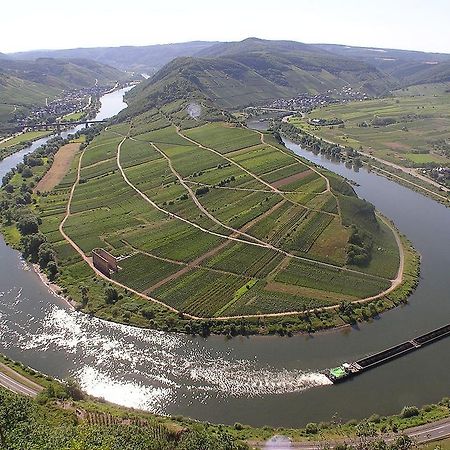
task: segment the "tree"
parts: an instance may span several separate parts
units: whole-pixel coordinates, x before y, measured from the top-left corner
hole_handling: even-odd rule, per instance
[[[401,413],[401,417],[404,418],[408,418],[416,416],[420,414],[420,413],[419,409],[415,406],[406,406],[402,409]]]
[[[38,258],[38,253],[41,245],[46,241],[46,237],[41,233],[36,233],[21,237],[21,242],[23,250],[24,257],[29,257],[32,261],[36,261]]]
[[[305,429],[308,434],[317,434],[318,430],[318,427],[316,423],[308,423]]]
[[[64,387],[68,396],[74,400],[76,401],[83,400],[84,398],[84,394],[81,388],[77,382],[73,379],[72,378],[68,378],[64,383]]]
[[[45,242],[39,247],[38,256],[39,264],[42,269],[45,269],[47,266],[51,261],[55,262],[56,260],[56,254],[52,247],[49,243]]]
[[[118,294],[117,290],[113,287],[111,286],[107,286],[105,289],[105,297],[106,303],[111,304],[113,304],[117,302],[118,298]]]
[[[32,215],[26,215],[28,216],[21,217],[18,222],[17,225],[18,230],[20,231],[22,235],[26,235],[36,233],[38,232],[38,227],[39,223],[37,217],[36,217]]]
[[[56,262],[55,261],[51,261],[47,264],[47,268],[46,268],[48,272],[49,278],[52,282],[55,279],[58,273],[58,267]]]
[[[33,173],[30,167],[29,166],[25,166],[22,170],[22,177],[25,178],[31,178],[33,175]]]

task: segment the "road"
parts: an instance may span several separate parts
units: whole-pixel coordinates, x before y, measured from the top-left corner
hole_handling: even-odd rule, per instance
[[[416,178],[447,193],[450,192],[450,189],[419,173],[416,168],[407,168],[381,158],[376,157],[369,153],[359,150],[358,151],[359,153],[368,158],[390,167],[396,170]],[[373,167],[375,169],[409,184],[428,193],[436,196],[443,200],[447,200],[449,199],[445,196],[428,189],[421,185],[413,182],[381,168]],[[316,138],[321,139],[325,142],[343,148],[346,147],[311,133],[310,134]],[[282,121],[287,123],[292,115],[283,117]]]
[[[36,397],[43,388],[0,362],[0,386],[18,394],[32,397]],[[404,430],[402,433],[411,437],[415,442],[420,444],[450,437],[450,418],[446,418],[438,421]],[[277,444],[276,440],[271,442],[270,448],[278,450],[300,449],[303,450],[318,450],[324,448],[325,442],[311,442],[288,442],[284,439]],[[265,449],[266,442],[260,441],[248,441],[249,445]],[[331,448],[337,445],[345,442],[349,443],[352,439],[344,439],[327,443]],[[388,442],[395,440],[400,434],[390,434],[384,435],[384,439]]]
[[[438,421],[404,430],[400,433],[396,434],[387,434],[382,437],[388,442],[392,442],[402,434],[407,435],[413,439],[416,443],[421,444],[434,441],[441,440],[450,436],[450,418],[446,418]],[[270,442],[270,447],[266,446],[266,442],[262,441],[249,441],[248,444],[252,447],[257,447],[262,449],[269,448],[272,450],[316,450],[323,449],[327,445],[331,448],[344,443],[351,443],[352,439],[348,438],[329,442],[324,441],[308,442],[286,442],[286,439],[283,439],[278,442],[275,440]]]
[[[6,365],[0,363],[0,386],[1,386],[15,393],[33,397],[36,397],[39,392],[43,390],[43,387],[38,385],[22,375],[14,371]]]

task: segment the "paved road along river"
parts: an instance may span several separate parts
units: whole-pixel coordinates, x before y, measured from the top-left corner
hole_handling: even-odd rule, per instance
[[[450,369],[449,340],[444,340],[339,385],[330,385],[320,370],[348,360],[354,360],[449,322],[450,316],[450,210],[432,200],[365,170],[358,171],[309,152],[287,141],[287,146],[297,153],[359,183],[358,194],[375,204],[378,209],[392,219],[403,233],[407,234],[423,257],[421,282],[408,305],[386,313],[372,323],[350,329],[308,336],[235,338],[229,341],[220,336],[204,339],[139,329],[105,322],[70,310],[61,299],[54,297],[20,258],[0,240],[0,351],[37,369],[60,378],[70,375],[76,378],[88,392],[118,403],[164,413],[185,415],[214,422],[242,423],[296,426],[315,421],[364,417],[374,412],[385,414],[397,412],[405,405],[435,402],[450,393],[449,373]],[[22,158],[23,154],[3,161],[0,165],[0,174]],[[110,112],[115,113],[123,107],[121,94],[117,94]]]

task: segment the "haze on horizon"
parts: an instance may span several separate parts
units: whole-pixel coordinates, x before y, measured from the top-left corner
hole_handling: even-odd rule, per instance
[[[379,0],[375,2],[367,0],[343,0],[339,2],[331,0],[285,0],[281,2],[249,0],[245,2],[234,0],[218,4],[207,0],[159,2],[137,0],[127,7],[118,2],[102,0],[79,0],[75,3],[67,3],[54,0],[26,0],[22,2],[2,2],[2,15],[5,19],[0,30],[0,52],[7,53],[39,49],[63,49],[67,48],[162,44],[197,40],[210,41],[237,41],[252,36],[268,39],[282,39],[310,43],[325,43],[450,53],[450,2],[446,0],[430,0],[426,2],[419,0]]]

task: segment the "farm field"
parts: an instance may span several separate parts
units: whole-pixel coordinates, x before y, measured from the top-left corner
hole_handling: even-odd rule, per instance
[[[48,135],[52,133],[49,131],[28,131],[30,132],[23,133],[8,140],[0,143],[0,150],[20,144],[26,142],[38,139]]]
[[[39,182],[36,187],[36,191],[45,192],[52,190],[64,177],[70,168],[73,159],[80,147],[80,143],[69,143],[59,149],[59,151],[55,154],[53,164],[49,170]]]
[[[64,215],[71,185],[76,182],[64,231],[89,258],[94,248],[103,248],[118,258],[119,271],[111,275],[111,279],[149,298],[155,299],[192,318],[223,318],[244,315],[261,315],[311,310],[374,296],[391,287],[399,266],[399,252],[392,229],[380,224],[370,208],[364,208],[349,185],[344,188],[325,171],[319,170],[278,144],[270,136],[227,122],[202,123],[188,130],[172,125],[167,107],[164,114],[154,110],[134,119],[128,126],[132,133],[122,124],[110,126],[92,141],[85,150],[76,154],[65,176],[39,203],[42,230],[54,247],[67,275],[86,279],[90,270],[57,230]],[[376,246],[371,262],[363,266],[347,264],[347,249],[352,226],[369,233]],[[389,261],[381,265],[379,254]]]
[[[328,106],[314,110],[303,119],[296,117],[290,118],[290,123],[312,134],[339,144],[352,147],[387,161],[406,167],[422,167],[429,162],[439,165],[450,165],[450,99],[449,84],[448,84],[415,86],[398,91],[392,97]],[[336,118],[342,120],[344,125],[318,126],[310,122],[315,119],[325,119],[329,120]]]

